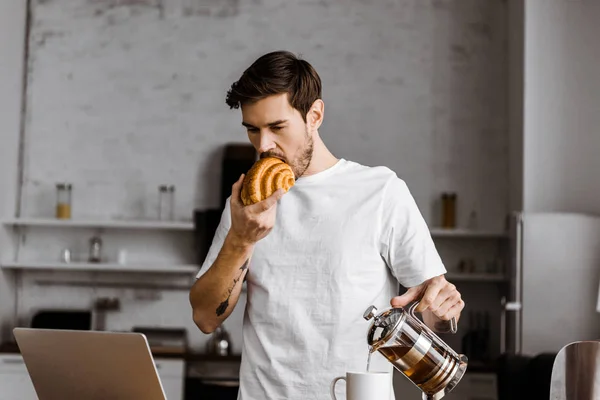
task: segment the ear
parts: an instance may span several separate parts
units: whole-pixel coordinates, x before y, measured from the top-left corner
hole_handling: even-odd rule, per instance
[[[306,120],[308,125],[311,130],[315,130],[319,128],[323,122],[324,114],[324,103],[321,99],[317,99],[312,105],[307,114]]]

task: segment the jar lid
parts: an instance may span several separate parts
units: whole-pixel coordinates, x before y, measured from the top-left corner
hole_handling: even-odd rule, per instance
[[[72,184],[68,183],[57,183],[56,186],[57,189],[62,190],[66,190],[64,189],[70,190],[72,188]]]
[[[375,306],[370,306],[365,312],[363,316],[366,320],[374,319],[368,331],[367,338],[367,342],[372,348],[376,349],[383,345],[392,338],[393,338],[400,329],[406,318],[406,313],[404,309],[400,307],[396,308],[389,308],[383,311],[379,314],[375,316],[377,310]]]

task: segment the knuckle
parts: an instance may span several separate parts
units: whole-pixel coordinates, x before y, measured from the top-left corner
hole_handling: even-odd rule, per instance
[[[433,297],[430,295],[428,295],[422,298],[421,303],[423,306],[428,306],[428,307],[432,305],[433,301]]]

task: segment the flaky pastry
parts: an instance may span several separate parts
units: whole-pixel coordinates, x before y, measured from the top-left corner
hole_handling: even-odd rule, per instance
[[[265,157],[255,162],[244,178],[241,194],[241,199],[244,205],[250,205],[261,201],[272,195],[275,191],[281,188],[286,192],[294,185],[295,181],[294,173],[289,165],[280,159],[273,157]]]

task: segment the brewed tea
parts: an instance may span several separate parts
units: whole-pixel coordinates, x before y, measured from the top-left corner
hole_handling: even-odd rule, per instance
[[[400,362],[411,349],[411,347],[399,346],[382,347],[378,349],[382,354],[400,370],[425,393],[431,395],[436,393],[444,387],[453,376],[456,364],[448,355],[447,351],[436,344],[434,342],[427,353],[419,355],[421,359],[411,367],[407,368],[405,363]]]

